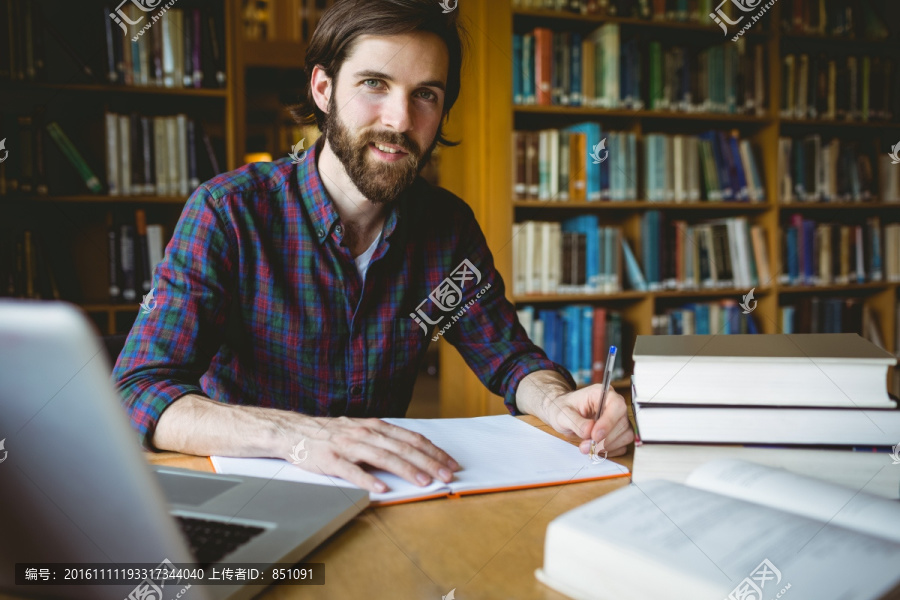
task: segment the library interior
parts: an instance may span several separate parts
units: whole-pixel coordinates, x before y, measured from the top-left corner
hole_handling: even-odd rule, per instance
[[[900,176],[900,2],[885,0],[128,0],[0,0],[0,261],[0,414],[0,491],[0,521],[13,535],[0,553],[0,597],[119,598],[140,583],[48,585],[26,568],[79,563],[78,543],[91,545],[92,563],[195,562],[205,567],[231,564],[310,568],[314,581],[292,588],[274,578],[215,585],[182,578],[150,598],[302,597],[565,598],[884,597],[900,592]],[[150,551],[129,553],[101,528],[86,499],[68,498],[47,458],[67,455],[62,441],[98,450],[64,459],[73,477],[110,461],[106,474],[141,471],[118,506],[142,491],[161,502],[176,486],[155,480],[160,471],[186,469],[249,484],[258,477],[321,499],[315,527],[292,529],[290,552],[205,547],[208,538],[268,535],[263,515],[244,519],[242,534],[206,528],[174,543],[166,528],[192,517],[183,491]],[[189,425],[190,415],[212,419],[213,405],[250,407],[314,415],[382,419],[380,427],[410,430],[435,443],[463,468],[444,480],[420,461],[427,487],[358,451],[350,471],[317,462],[324,434],[291,430],[283,454],[226,443]],[[413,129],[439,123],[421,90],[452,103],[428,152]],[[350,207],[370,189],[396,189],[395,199]],[[375,429],[392,457],[411,440]],[[335,78],[342,63],[370,65],[364,77]],[[391,148],[355,145],[373,131],[397,143]],[[95,399],[71,388],[80,376],[100,386]],[[396,39],[397,72],[376,61]],[[246,412],[245,430],[217,415],[222,432],[256,432]],[[433,72],[447,64],[447,81],[410,83]],[[373,472],[389,485],[385,493],[360,483]],[[20,522],[32,516],[42,523],[37,541]],[[90,423],[128,426],[107,437]],[[375,210],[384,221],[350,222]],[[82,431],[64,433],[62,414]],[[339,203],[333,191],[357,184]],[[152,554],[175,543],[171,557]]]

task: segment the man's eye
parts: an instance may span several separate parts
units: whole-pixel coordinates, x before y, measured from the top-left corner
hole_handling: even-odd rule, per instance
[[[364,81],[364,84],[367,84],[370,82],[375,82],[377,87],[378,82],[379,84],[380,82],[380,80],[376,79],[368,79]],[[374,86],[369,86],[367,85],[367,87],[372,87]]]
[[[425,99],[430,100],[436,100],[437,98],[436,94],[430,91],[424,91],[422,93],[428,95],[429,97]]]

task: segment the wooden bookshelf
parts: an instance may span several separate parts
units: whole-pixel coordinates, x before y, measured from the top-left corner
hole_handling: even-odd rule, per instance
[[[714,202],[686,202],[682,203],[670,202],[652,202],[640,200],[642,201],[590,202],[574,201],[545,202],[537,201],[513,201],[513,207],[523,209],[534,209],[543,211],[564,210],[593,211],[611,211],[624,210],[628,211],[643,210],[663,210],[716,211],[735,211],[746,212],[770,210],[770,206],[766,203]]]
[[[247,93],[247,76],[258,70],[269,76],[274,69],[282,72],[271,80],[294,78],[297,90],[302,89],[306,42],[295,38],[301,30],[310,36],[322,11],[335,0],[304,0],[299,3],[274,0],[273,30],[270,38],[249,40],[243,37],[244,0],[183,0],[185,10],[197,7],[212,13],[222,24],[226,85],[220,88],[184,88],[112,84],[98,81],[90,82],[60,49],[46,59],[55,63],[44,81],[0,81],[4,91],[0,114],[28,114],[31,106],[44,105],[57,112],[54,116],[72,137],[68,125],[77,113],[91,135],[77,135],[76,145],[89,159],[101,180],[105,181],[103,113],[107,110],[119,113],[135,111],[149,115],[182,113],[199,116],[219,143],[216,148],[221,172],[239,167],[247,151],[248,124],[270,117],[285,103],[270,94],[259,97]],[[126,333],[139,309],[139,304],[96,301],[106,296],[108,259],[105,235],[105,215],[110,211],[127,215],[142,207],[151,223],[163,223],[166,236],[170,237],[187,197],[179,196],[88,194],[68,164],[48,165],[47,177],[51,185],[51,194],[15,193],[0,195],[0,222],[14,223],[23,229],[52,223],[67,230],[68,241],[53,239],[52,249],[71,256],[79,295],[62,299],[76,302],[91,316],[102,334]],[[77,39],[78,31],[103,31],[102,12],[97,4],[97,10],[80,11],[60,10],[72,28],[70,43]],[[84,47],[84,58],[101,78],[96,68],[105,56],[105,42],[100,34],[93,45]],[[299,8],[309,22],[291,24],[288,5]],[[66,181],[64,193],[54,193],[52,187],[61,174]],[[19,141],[10,139],[6,146],[9,151]],[[278,158],[278,150],[272,147],[273,158]],[[52,45],[54,40],[46,39],[44,45]]]
[[[691,301],[731,297],[739,302],[748,289],[705,289],[640,292],[627,290],[611,294],[512,295],[512,239],[516,222],[528,219],[559,220],[578,214],[600,214],[605,223],[619,225],[631,240],[640,239],[640,218],[648,210],[660,210],[688,220],[719,216],[746,216],[752,224],[760,225],[767,231],[769,266],[774,281],[760,282],[754,293],[758,303],[753,313],[762,334],[780,332],[779,309],[781,301],[819,294],[861,298],[879,321],[881,336],[890,352],[900,351],[895,314],[900,284],[888,281],[797,287],[777,283],[782,267],[780,240],[785,217],[795,211],[811,217],[839,220],[858,213],[881,217],[883,224],[900,221],[897,204],[865,203],[782,203],[778,196],[777,158],[778,136],[811,133],[841,136],[881,136],[885,131],[900,138],[900,114],[890,122],[833,121],[780,118],[782,53],[808,45],[811,49],[826,45],[830,55],[844,56],[872,51],[884,54],[883,42],[781,34],[779,4],[775,4],[767,20],[756,24],[744,37],[766,46],[766,113],[760,116],[706,113],[616,110],[580,107],[517,105],[513,103],[512,34],[539,26],[585,33],[605,23],[617,23],[650,39],[661,39],[687,45],[711,45],[724,43],[720,29],[702,24],[579,15],[552,11],[513,8],[511,1],[460,4],[459,8],[475,34],[465,69],[460,99],[452,111],[447,135],[464,143],[443,153],[441,182],[471,206],[485,234],[506,287],[507,297],[517,305],[547,306],[585,303],[620,311],[633,337],[625,343],[623,356],[629,364],[635,335],[652,334],[651,319],[658,310]],[[645,132],[700,132],[706,129],[737,129],[758,148],[767,201],[760,203],[583,202],[516,201],[512,199],[512,131],[560,127],[582,121],[599,121],[604,129],[635,132],[639,140]],[[441,374],[441,381],[442,417],[458,417],[505,413],[501,400],[483,388],[450,344],[441,344]],[[628,397],[630,387],[627,379],[615,383],[618,391]],[[642,182],[642,162],[637,169]]]
[[[42,81],[3,80],[5,91],[0,108],[5,115],[29,115],[32,107],[45,106],[49,120],[57,120],[100,179],[105,183],[106,143],[103,116],[106,111],[122,114],[134,111],[149,116],[183,113],[200,121],[214,139],[222,171],[238,166],[234,144],[234,99],[238,94],[232,75],[234,68],[233,45],[234,24],[228,7],[237,0],[186,0],[181,9],[202,8],[204,16],[211,14],[220,28],[226,83],[224,87],[187,88],[106,83],[100,66],[105,64],[106,38],[87,34],[103,31],[102,10],[70,11],[66,5],[51,1],[42,7],[45,18],[93,70],[96,78],[93,82],[73,62],[70,55],[45,30],[46,72]],[[144,209],[150,223],[160,223],[169,237],[188,196],[88,194],[69,163],[57,155],[46,153],[55,145],[44,135],[46,170],[50,194],[14,192],[0,196],[0,219],[22,229],[48,232],[42,236],[41,252],[64,255],[71,272],[54,272],[55,278],[66,277],[72,285],[61,288],[61,299],[77,303],[93,320],[101,334],[127,333],[140,307],[135,303],[114,303],[91,300],[108,297],[108,261],[105,219],[107,214],[118,214],[125,223],[138,207]],[[8,139],[7,150],[18,151],[19,139]],[[58,156],[51,164],[50,156]]]
[[[249,39],[241,26],[231,40],[235,59],[233,78],[236,88],[242,92],[234,97],[235,113],[238,117],[235,124],[235,146],[239,159],[248,153],[268,153],[275,159],[286,155],[289,149],[281,148],[279,142],[284,128],[293,124],[284,107],[300,100],[306,89],[304,69],[307,44],[322,14],[335,0],[303,0],[299,3],[302,14],[306,16],[306,26],[290,32],[290,26],[297,18],[289,12],[296,4],[282,0],[272,0],[270,4],[270,23],[265,38]],[[244,9],[246,0],[228,0],[233,22],[242,25],[245,19]]]

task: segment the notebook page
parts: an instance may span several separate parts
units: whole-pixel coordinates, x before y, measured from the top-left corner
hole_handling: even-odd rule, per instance
[[[238,475],[321,485],[360,489],[359,487],[338,477],[331,477],[305,470],[285,460],[270,458],[245,458],[214,456],[210,458],[217,474]],[[368,468],[367,470],[388,485],[388,491],[383,493],[370,492],[370,501],[374,503],[390,502],[420,497],[445,495],[449,490],[443,482],[436,480],[427,486],[421,487],[412,484],[398,476],[384,471]]]
[[[462,467],[448,485],[454,493],[604,477],[628,475],[628,469],[609,459],[596,465],[575,446],[538,429],[510,415],[498,415],[472,418],[444,419],[416,419],[386,418],[385,421],[422,434],[456,460]]]
[[[396,475],[377,469],[366,469],[387,484],[390,490],[384,493],[369,493],[372,503],[382,503],[454,492],[461,492],[624,475],[629,473],[627,468],[608,460],[595,465],[574,446],[508,415],[470,418],[428,419],[384,418],[386,422],[420,433],[459,462],[461,468],[449,484],[436,480],[424,488],[414,485]],[[345,480],[307,471],[281,459],[261,458],[241,458],[213,456],[211,460],[217,473],[248,476],[343,487],[358,488]]]

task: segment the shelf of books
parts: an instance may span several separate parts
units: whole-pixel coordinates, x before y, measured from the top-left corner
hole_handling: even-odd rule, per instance
[[[25,298],[66,300],[80,305],[94,320],[102,334],[126,333],[137,315],[142,297],[153,290],[152,271],[159,260],[187,197],[203,181],[236,164],[231,139],[228,41],[232,27],[224,1],[183,0],[177,7],[144,9],[131,2],[116,8],[96,1],[76,8],[61,0],[8,0],[3,3],[0,28],[8,39],[7,51],[0,55],[0,83],[5,89],[0,109],[0,136],[5,144],[0,178],[0,295]]]
[[[856,332],[892,352],[898,349],[900,330],[897,292],[900,276],[900,92],[898,31],[898,6],[882,1],[782,0],[744,13],[737,3],[706,0],[513,0],[471,15],[484,30],[485,49],[509,47],[508,60],[481,59],[470,79],[493,84],[486,106],[466,105],[467,114],[486,112],[485,122],[509,123],[507,142],[478,157],[508,175],[509,230],[486,232],[521,320],[532,339],[571,371],[581,385],[597,381],[609,344],[621,346],[617,377],[628,377],[636,334]],[[469,144],[481,142],[478,131],[463,129]],[[483,135],[505,135],[498,123]]]
[[[274,160],[286,156],[294,150],[308,149],[317,139],[319,132],[316,126],[300,126],[295,123],[288,109],[306,95],[306,84],[304,71],[306,48],[322,14],[335,0],[232,0],[233,19],[241,26],[240,34],[235,38],[236,62],[235,75],[238,87],[246,91],[236,98],[235,111],[242,116],[236,129],[236,146],[248,162],[252,160]]]

